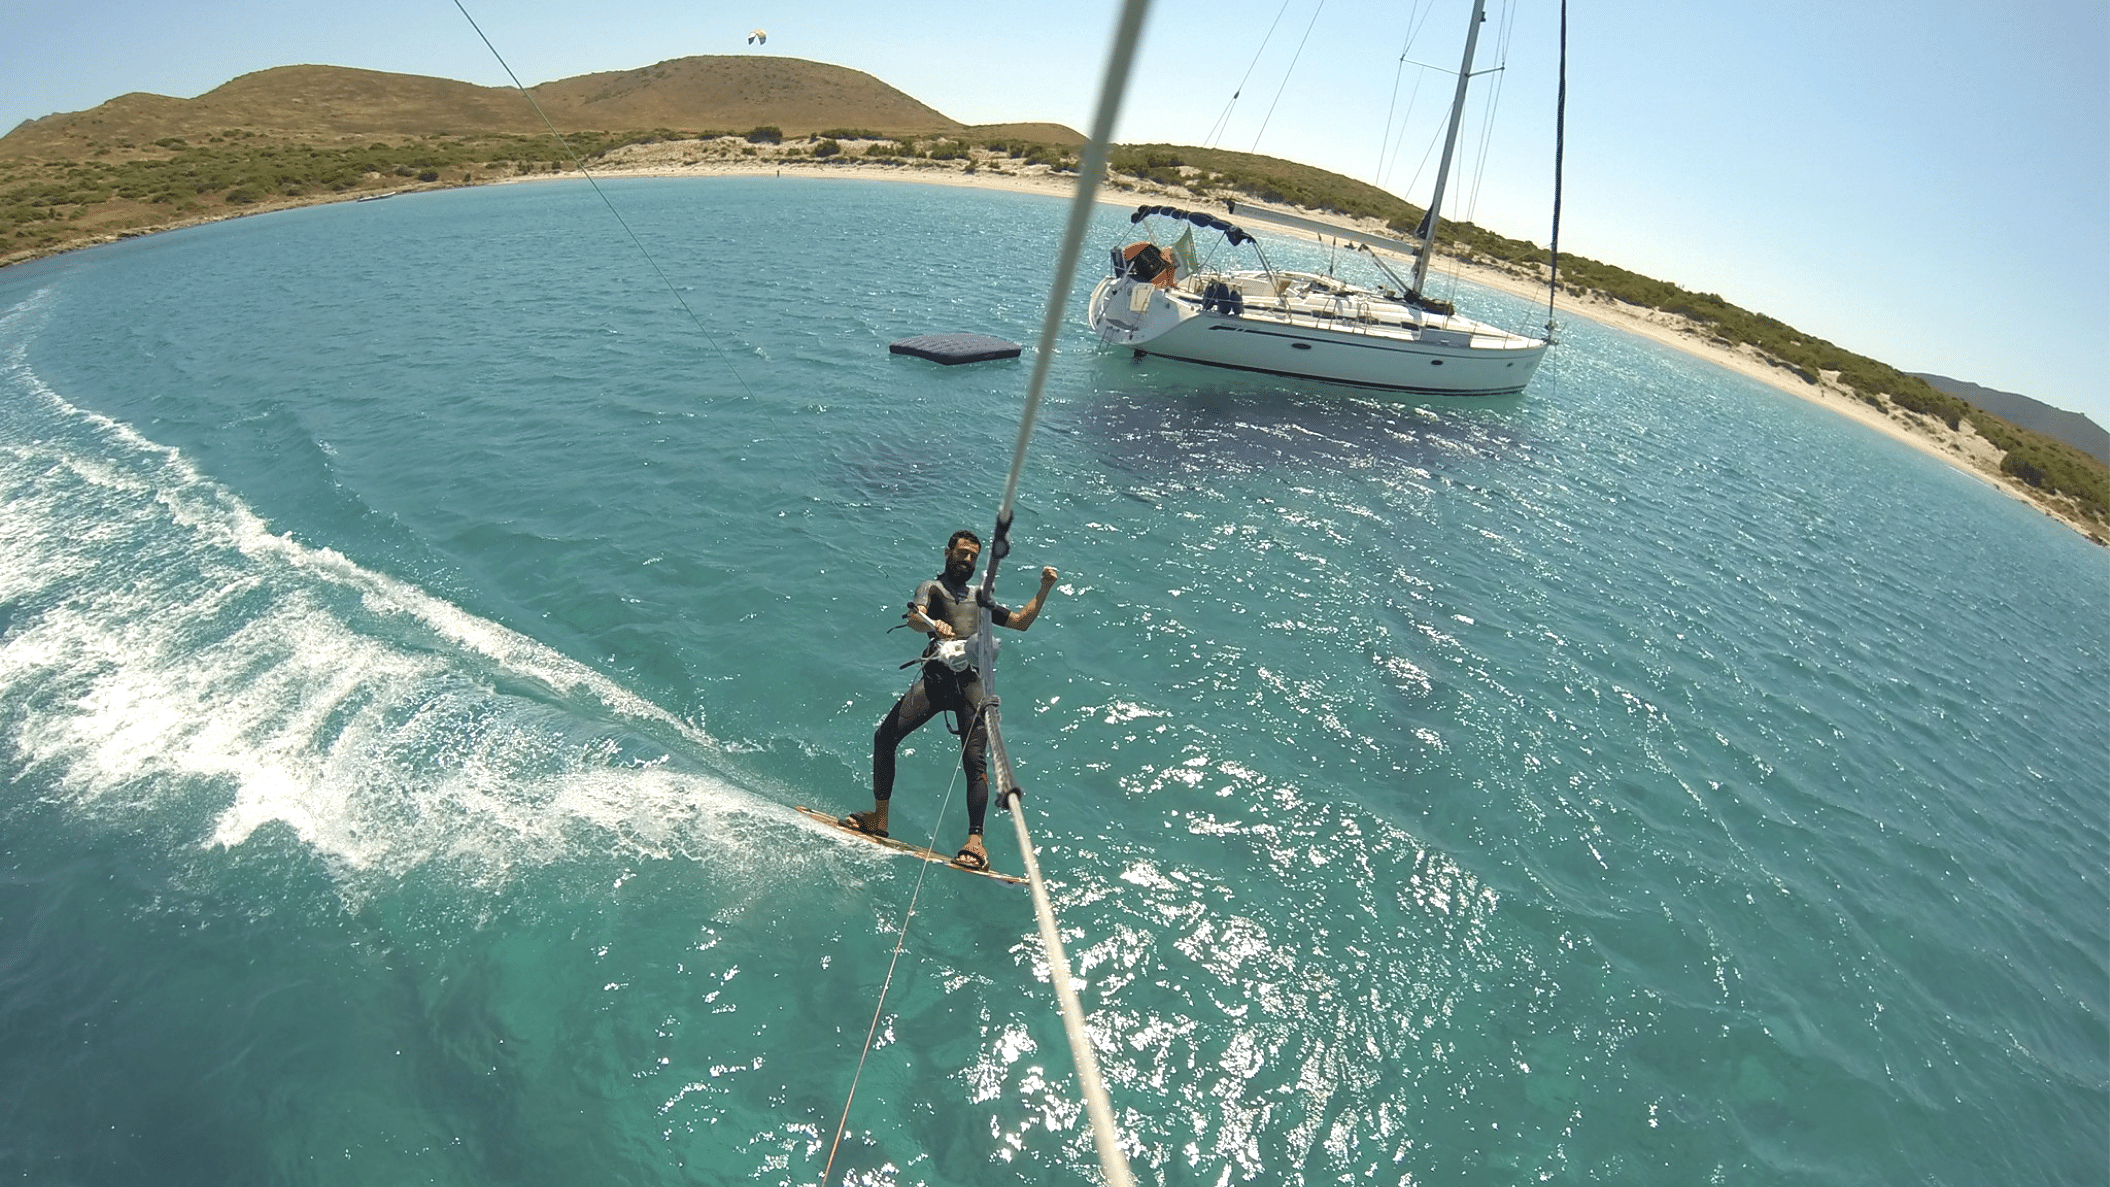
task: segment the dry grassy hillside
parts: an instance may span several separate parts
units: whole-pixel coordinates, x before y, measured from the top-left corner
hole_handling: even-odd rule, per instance
[[[964,126],[862,71],[783,57],[705,56],[670,60],[636,70],[585,75],[533,87],[537,99],[562,130],[608,130],[647,128],[743,130],[762,124],[778,125],[787,135],[803,135],[835,127],[866,129],[890,135],[958,131]]]
[[[169,137],[198,142],[235,130],[260,141],[326,145],[409,137],[545,133],[541,120],[516,92],[448,80],[332,66],[277,67],[243,76],[192,100],[133,92],[84,112],[63,113],[23,123],[0,140],[0,160],[72,160],[126,154]],[[651,129],[743,131],[767,123],[795,136],[836,127],[867,129],[889,135],[959,132],[964,126],[866,73],[833,65],[781,57],[703,56],[675,59],[642,69],[581,76],[532,88],[551,120],[564,132]]]
[[[1085,144],[1087,137],[1064,125],[1041,122],[1026,122],[989,125],[975,125],[963,129],[960,134],[964,137],[995,140],[1000,139],[1027,141],[1077,149]]]
[[[239,77],[193,100],[140,93],[125,94],[88,111],[56,114],[22,124],[0,140],[0,157],[19,159],[82,159],[104,149],[118,151],[170,137],[196,141],[236,129],[273,142],[336,143],[352,139],[425,135],[440,131],[481,131],[530,133],[541,126],[517,93],[448,80],[331,66],[306,65],[274,68]]]

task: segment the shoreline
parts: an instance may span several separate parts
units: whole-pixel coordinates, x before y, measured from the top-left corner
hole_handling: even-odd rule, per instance
[[[1644,338],[1824,408],[1964,472],[2063,523],[2099,546],[2110,546],[2100,526],[1999,471],[2001,451],[1966,424],[1959,430],[1884,401],[1878,409],[1827,379],[1814,384],[1746,347],[1715,339],[1690,319],[1601,297],[1564,295],[1557,310]],[[798,178],[877,181],[987,189],[1068,198],[1075,193],[1075,174],[1054,173],[1044,164],[1014,170],[959,164],[866,164],[853,157],[839,162],[759,156],[750,160],[692,159],[677,141],[622,146],[595,164],[594,177],[781,177],[787,172]],[[191,226],[309,206],[374,198],[382,195],[346,193],[317,199],[261,203],[237,213],[192,219],[105,235],[11,264]],[[1456,256],[1439,256],[1444,273],[1514,296],[1544,300],[1545,282]],[[1201,204],[1191,193],[1126,180],[1101,188],[1098,204],[1117,207],[1152,198],[1193,206]],[[579,178],[576,169],[469,182],[469,186],[502,185]],[[419,184],[386,195],[424,193],[467,185]]]

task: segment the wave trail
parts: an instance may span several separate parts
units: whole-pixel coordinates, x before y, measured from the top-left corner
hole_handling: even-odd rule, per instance
[[[721,831],[725,813],[749,814],[766,803],[700,766],[721,750],[704,731],[566,655],[332,551],[281,534],[182,455],[111,419],[73,406],[32,371],[23,321],[41,315],[35,297],[0,316],[0,753],[33,784],[90,813],[185,810],[210,816],[208,844],[238,846],[265,826],[280,823],[343,870],[389,874],[440,861],[484,879],[568,853],[581,835],[654,854],[687,848],[690,838]]]

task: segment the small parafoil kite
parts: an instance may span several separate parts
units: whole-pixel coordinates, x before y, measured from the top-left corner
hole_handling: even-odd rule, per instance
[[[768,34],[766,30],[760,29],[756,29],[751,31],[747,39],[749,45],[766,44]]]

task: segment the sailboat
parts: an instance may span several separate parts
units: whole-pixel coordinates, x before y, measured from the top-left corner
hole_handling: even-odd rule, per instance
[[[1514,332],[1459,314],[1453,306],[1423,293],[1464,106],[1485,0],[1475,0],[1432,199],[1413,243],[1233,200],[1225,212],[1243,223],[1264,222],[1314,233],[1369,259],[1377,279],[1371,284],[1347,283],[1330,274],[1275,268],[1259,239],[1239,224],[1213,213],[1159,205],[1140,205],[1130,219],[1153,237],[1113,249],[1111,271],[1096,287],[1088,303],[1087,322],[1103,342],[1147,356],[1402,393],[1460,396],[1502,396],[1522,392],[1553,340]],[[1251,247],[1254,265],[1228,269],[1195,265],[1191,243],[1196,228],[1219,234],[1232,250]],[[1379,252],[1412,258],[1410,274],[1402,276]],[[1158,219],[1171,223],[1162,233],[1181,237],[1169,246],[1157,243]]]

